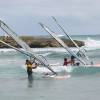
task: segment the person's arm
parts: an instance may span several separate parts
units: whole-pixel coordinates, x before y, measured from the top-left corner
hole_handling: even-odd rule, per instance
[[[71,60],[67,62],[68,64],[73,62]]]
[[[33,69],[38,68],[36,67],[40,65],[36,63],[35,63],[33,68],[32,66]]]

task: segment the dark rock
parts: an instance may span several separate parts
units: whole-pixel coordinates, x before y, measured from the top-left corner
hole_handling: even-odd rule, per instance
[[[24,41],[32,48],[37,48],[52,47],[60,47],[61,45],[53,38],[38,37],[26,36],[21,36],[20,38]],[[1,36],[0,39],[6,42],[7,43],[8,43],[13,46],[19,48],[21,47],[10,37],[5,37]],[[71,41],[67,39],[63,39],[63,40],[66,44],[67,45],[70,47],[75,47],[75,46]],[[84,45],[84,42],[80,41],[74,40],[78,45],[80,47]],[[9,48],[9,47],[1,43],[0,44],[0,48]]]

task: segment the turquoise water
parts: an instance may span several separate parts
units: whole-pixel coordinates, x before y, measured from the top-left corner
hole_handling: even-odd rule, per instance
[[[19,53],[12,51],[12,50],[4,52],[6,49],[5,50],[1,50],[0,55],[0,99],[3,100],[81,100],[99,100],[100,96],[100,68],[80,68],[82,67],[73,70],[71,73],[62,72],[62,74],[66,75],[70,75],[72,77],[66,78],[53,78],[47,77],[49,78],[44,77],[38,73],[33,73],[34,79],[32,83],[29,82],[27,78],[27,74],[25,70],[22,66],[24,65],[26,57],[23,55]],[[63,59],[65,56],[70,57],[69,55],[64,52],[63,51],[62,49],[56,48],[55,51],[51,49],[32,49],[37,53],[47,53],[49,52],[50,54],[46,56],[46,57],[50,63],[60,63],[62,66],[63,62]],[[100,50],[94,49],[96,50],[89,50],[87,53],[89,56],[94,62],[95,63],[100,63]]]

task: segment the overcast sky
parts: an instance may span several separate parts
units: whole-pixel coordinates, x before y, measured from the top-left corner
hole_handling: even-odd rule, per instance
[[[58,20],[60,24],[61,23],[65,29],[67,31],[71,34],[93,34],[100,34],[100,0],[0,0],[0,19],[7,23],[7,25],[11,27],[17,34],[24,35],[24,34],[31,35],[48,35],[48,33],[44,32],[44,30],[39,26],[38,22],[42,22],[47,25],[51,27],[54,31],[58,32],[57,28],[58,28],[52,19],[51,16],[55,16]],[[1,30],[0,33],[2,34]]]

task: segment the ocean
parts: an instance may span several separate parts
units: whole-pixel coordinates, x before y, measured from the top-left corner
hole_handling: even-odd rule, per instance
[[[87,68],[80,67],[74,70],[72,70],[69,72],[59,69],[60,70],[60,75],[70,75],[70,77],[59,78],[49,77],[43,77],[43,76],[40,71],[42,71],[41,70],[36,73],[33,73],[33,81],[31,82],[27,79],[27,75],[26,71],[23,67],[27,58],[26,56],[11,49],[5,49],[0,49],[0,99],[3,100],[95,100],[99,100],[100,96],[100,69],[99,67]],[[85,43],[85,48],[87,52],[86,52],[89,57],[95,64],[99,64],[100,62],[100,39],[99,41],[100,36],[89,36],[85,35],[83,36],[73,36],[72,38],[80,40],[83,40]],[[58,64],[62,66],[64,57],[66,57],[70,58],[70,55],[62,48],[32,48],[33,52],[36,53],[43,55],[46,57],[50,64]],[[75,48],[71,48],[72,50],[77,51],[77,49]]]

